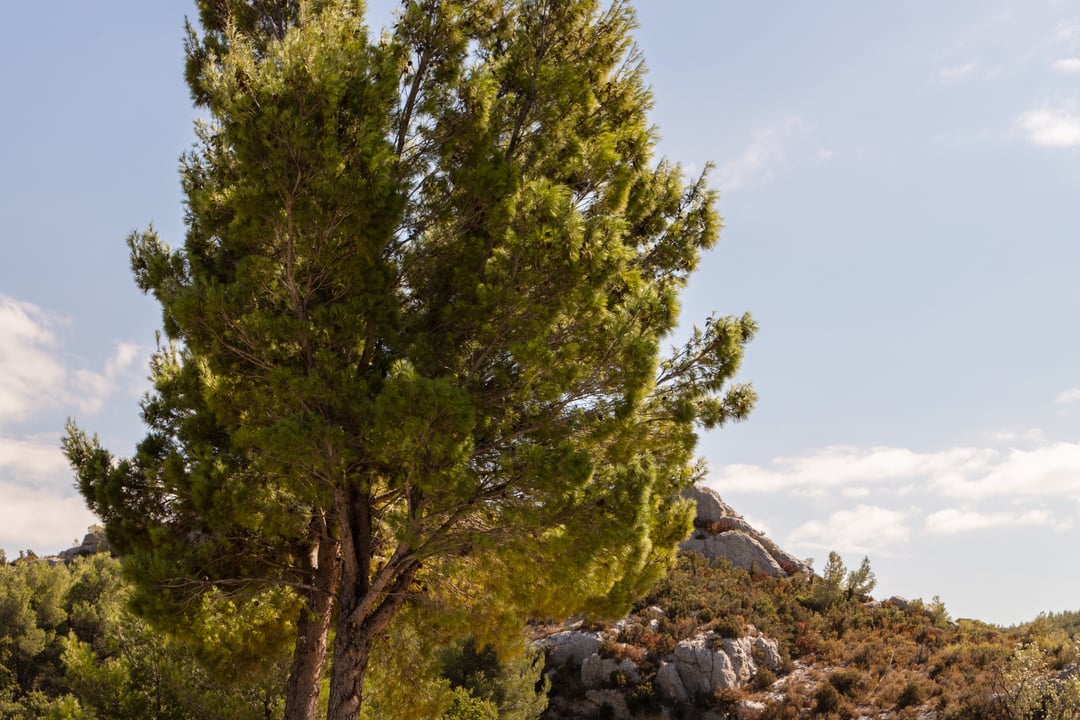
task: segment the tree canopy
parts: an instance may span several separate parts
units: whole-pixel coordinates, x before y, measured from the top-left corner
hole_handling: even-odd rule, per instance
[[[333,619],[335,626],[328,718],[357,718],[371,646],[406,605],[422,607],[440,633],[474,635],[484,645],[524,619],[621,609],[666,569],[689,527],[690,510],[677,494],[702,471],[694,456],[696,430],[746,416],[755,397],[748,386],[729,384],[755,326],[749,317],[712,317],[666,356],[660,348],[678,326],[678,295],[721,226],[705,176],[687,179],[679,166],[655,159],[644,66],[631,37],[635,17],[625,1],[606,7],[593,0],[405,0],[393,28],[373,37],[359,0],[202,0],[187,42],[187,79],[204,119],[181,171],[188,215],[184,246],[172,249],[151,228],[129,237],[135,281],[162,306],[164,338],[152,363],[153,390],[142,405],[147,434],[131,458],[117,458],[72,424],[64,446],[83,492],[136,585],[135,607],[161,624],[228,607],[260,607],[246,651],[294,644],[285,716],[314,717]]]

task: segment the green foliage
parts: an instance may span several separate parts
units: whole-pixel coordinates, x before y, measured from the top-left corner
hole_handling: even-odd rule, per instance
[[[543,676],[543,655],[534,649],[521,646],[521,635],[500,657],[490,645],[479,651],[474,640],[439,643],[434,628],[425,624],[412,609],[407,609],[402,617],[375,646],[375,653],[366,680],[368,696],[361,711],[361,717],[384,720],[409,720],[422,717],[449,720],[470,717],[486,717],[490,713],[501,720],[537,720],[546,708],[548,683]]]
[[[547,682],[543,677],[544,659],[542,653],[532,648],[522,649],[500,658],[490,646],[478,651],[474,640],[456,643],[442,652],[443,675],[457,691],[466,690],[472,696],[488,703],[495,709],[500,720],[533,720],[541,715],[547,704]],[[451,712],[447,720],[455,716]]]
[[[917,706],[923,703],[925,699],[925,692],[922,686],[918,681],[913,680],[906,683],[897,698],[896,707],[900,709],[908,707]]]
[[[618,639],[648,652],[640,664],[646,683],[678,641],[733,623],[751,625],[780,644],[782,660],[779,675],[783,676],[799,666],[829,669],[815,671],[818,688],[827,684],[838,696],[841,709],[828,711],[842,716],[859,708],[876,708],[880,714],[893,711],[900,699],[923,707],[929,703],[946,718],[997,718],[997,679],[1019,635],[994,626],[968,620],[952,623],[939,621],[944,611],[931,613],[914,601],[906,611],[888,603],[866,603],[846,600],[849,573],[836,556],[828,575],[835,580],[833,602],[817,604],[811,600],[825,582],[797,577],[781,579],[751,574],[724,561],[710,562],[695,553],[680,557],[675,567],[635,608],[634,623],[624,625]],[[762,718],[802,718],[813,713],[817,703],[812,694],[799,691],[800,683],[786,684],[783,700],[768,704]],[[1061,649],[1052,627],[1042,638],[1048,665],[1066,668],[1073,655]],[[668,611],[651,626],[653,605]],[[749,689],[762,692],[756,677]],[[829,697],[824,706],[834,707]],[[564,692],[557,683],[555,692]]]
[[[355,717],[368,655],[407,603],[423,604],[447,635],[513,636],[525,618],[562,617],[581,610],[617,615],[663,574],[689,528],[690,508],[677,494],[704,471],[694,458],[698,430],[743,418],[755,399],[748,386],[730,384],[755,325],[750,317],[711,317],[665,357],[660,347],[677,326],[679,293],[720,230],[715,191],[671,163],[656,160],[643,62],[632,42],[633,12],[620,0],[605,8],[596,0],[406,0],[394,28],[376,40],[366,29],[360,0],[254,3],[203,0],[187,46],[187,79],[201,112],[197,146],[182,162],[188,231],[182,248],[172,249],[151,229],[129,238],[135,282],[161,304],[166,341],[152,360],[154,389],[141,408],[148,432],[131,459],[119,460],[72,424],[65,445],[85,498],[100,516],[134,586],[133,606],[157,627],[214,639],[197,618],[208,613],[223,627],[255,623],[250,642],[225,631],[221,651],[242,663],[261,654],[276,657],[298,640],[293,691],[310,698],[325,659],[327,597],[338,603],[330,715]]]
[[[838,605],[858,602],[871,593],[876,584],[876,578],[870,567],[869,559],[864,557],[858,569],[849,571],[838,553],[830,552],[820,577],[814,584],[804,601],[810,607],[817,610],[824,610]]]
[[[1046,652],[1036,643],[1016,646],[999,678],[997,699],[1004,716],[1010,720],[1074,720],[1080,716],[1080,675],[1074,669],[1063,677],[1055,677]],[[1080,643],[1071,652],[1073,663],[1080,659]]]
[[[192,647],[163,638],[127,609],[128,592],[121,579],[119,563],[105,553],[77,559],[70,565],[24,560],[0,568],[0,718],[116,719],[153,717],[163,720],[261,718],[280,704],[280,689],[276,677],[282,669],[271,661],[260,672],[242,677],[209,675],[196,660]]]
[[[843,703],[843,699],[839,691],[832,685],[828,683],[824,683],[818,687],[814,694],[814,710],[815,714],[828,714],[837,712],[841,707]]]
[[[847,576],[844,588],[846,596],[849,600],[860,600],[871,593],[876,585],[876,578],[874,574],[871,570],[868,557],[864,557],[858,569],[850,571]]]

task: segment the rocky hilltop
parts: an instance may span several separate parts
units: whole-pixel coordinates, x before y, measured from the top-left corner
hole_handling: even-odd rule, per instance
[[[614,720],[641,718],[664,720],[680,716],[704,697],[712,698],[727,691],[735,693],[750,682],[774,681],[783,664],[778,642],[749,625],[730,622],[705,623],[685,638],[676,641],[672,625],[679,622],[667,608],[650,605],[609,626],[589,627],[577,621],[537,640],[546,651],[548,672],[555,686],[546,718],[610,717]],[[697,511],[691,536],[679,546],[682,554],[696,553],[712,561],[724,559],[734,567],[778,579],[810,574],[810,566],[780,548],[726,504],[717,492],[699,485],[684,491],[684,496],[696,502]],[[722,718],[722,712],[706,712],[701,718]]]
[[[683,496],[696,501],[697,509],[693,533],[679,548],[684,552],[697,552],[710,559],[726,558],[732,565],[754,572],[762,572],[774,577],[788,577],[812,572],[810,566],[805,562],[784,551],[763,533],[752,527],[746,520],[723,501],[718,493],[708,487],[696,486],[684,491]]]

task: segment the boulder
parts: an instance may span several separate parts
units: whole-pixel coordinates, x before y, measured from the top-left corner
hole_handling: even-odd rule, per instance
[[[632,716],[627,705],[625,697],[621,692],[614,690],[590,690],[586,692],[581,717],[596,717],[603,713],[614,720],[632,720]],[[605,712],[604,708],[608,708]]]
[[[655,676],[654,686],[660,696],[678,703],[688,703],[690,699],[679,673],[677,664],[673,662],[662,662]]]
[[[714,634],[710,632],[679,642],[675,647],[674,660],[680,678],[688,696],[692,699],[700,694],[710,695],[719,689],[737,686],[737,678],[730,657],[721,649],[714,646]]]
[[[684,702],[691,701],[699,694],[711,695],[720,689],[735,687],[747,683],[762,665],[774,671],[779,668],[781,661],[777,641],[762,637],[720,638],[711,631],[680,642],[676,645],[672,663],[664,663],[658,671],[655,683],[658,691],[665,697]]]
[[[710,488],[702,486],[694,486],[683,491],[682,496],[695,501],[697,509],[694,525],[696,529],[691,537],[680,546],[681,551],[698,552],[711,559],[724,558],[736,566],[746,569],[756,569],[775,577],[782,577],[811,572],[811,568],[803,561],[784,551],[765,535],[756,529],[722,500],[718,493]]]
[[[680,549],[685,552],[697,552],[710,559],[724,558],[736,566],[749,570],[753,569],[775,577],[786,577],[788,574],[780,564],[757,538],[742,532],[734,531],[714,535],[707,533],[697,533],[681,544]]]
[[[99,552],[105,552],[110,550],[109,544],[103,532],[99,529],[91,529],[84,537],[80,544],[62,551],[57,555],[62,563],[70,563],[79,557],[94,555]]]
[[[907,611],[910,606],[910,601],[903,597],[894,595],[883,602],[893,605],[902,611]]]
[[[589,657],[595,654],[599,648],[601,643],[600,634],[583,632],[576,630],[569,630],[555,633],[539,642],[547,649],[549,664],[556,666],[560,666],[568,664],[579,666]]]
[[[594,653],[583,660],[581,664],[581,677],[583,685],[588,688],[600,688],[611,684],[613,675],[617,672],[621,673],[629,683],[636,684],[641,682],[641,676],[637,664],[628,658],[618,660],[611,658],[601,658],[598,653]]]
[[[601,658],[598,654],[594,653],[585,658],[581,664],[581,677],[583,685],[588,688],[599,688],[608,684],[618,665],[614,659],[608,658]]]
[[[739,518],[738,514],[724,502],[716,491],[704,486],[697,485],[682,490],[682,496],[695,501],[697,507],[695,524],[700,526],[718,522],[723,518],[730,517]]]

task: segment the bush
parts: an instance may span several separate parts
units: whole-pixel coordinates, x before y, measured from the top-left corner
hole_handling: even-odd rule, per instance
[[[740,704],[745,698],[743,691],[736,687],[729,687],[716,690],[713,697],[713,706],[725,714],[731,714],[735,712]]]
[[[814,699],[815,703],[814,710],[814,714],[825,714],[838,712],[842,705],[842,696],[833,685],[824,682],[817,690],[814,694]]]
[[[920,684],[913,680],[907,683],[901,691],[897,699],[896,704],[897,709],[921,705],[925,699],[925,694]]]
[[[842,695],[849,698],[856,698],[864,686],[864,677],[859,671],[851,669],[839,670],[831,674],[828,679],[829,684],[837,690]]]
[[[750,686],[753,690],[760,691],[764,691],[773,685],[777,680],[777,676],[770,670],[766,667],[759,667],[750,681]]]
[[[727,639],[735,639],[740,637],[743,629],[742,624],[738,618],[729,616],[718,621],[713,629],[719,637]]]

